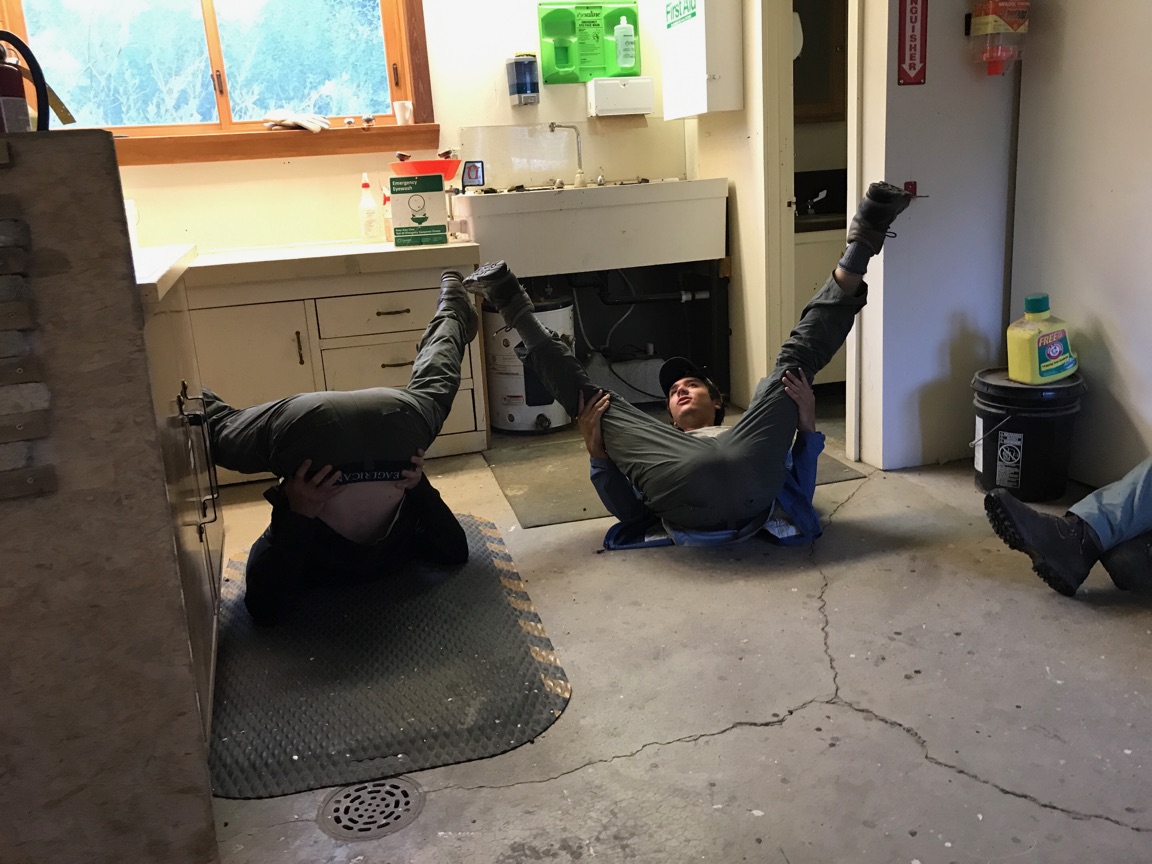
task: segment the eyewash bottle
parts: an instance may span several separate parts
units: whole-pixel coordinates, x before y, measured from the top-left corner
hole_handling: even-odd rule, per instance
[[[1027,295],[1024,300],[1025,316],[1011,323],[1007,330],[1008,378],[1019,383],[1038,385],[1060,380],[1076,372],[1078,368],[1078,357],[1071,351],[1068,326],[1065,321],[1051,314],[1048,293]]]

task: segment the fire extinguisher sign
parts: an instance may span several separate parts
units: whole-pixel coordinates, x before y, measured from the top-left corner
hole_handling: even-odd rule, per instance
[[[926,82],[927,14],[928,0],[899,0],[898,85],[920,85]]]

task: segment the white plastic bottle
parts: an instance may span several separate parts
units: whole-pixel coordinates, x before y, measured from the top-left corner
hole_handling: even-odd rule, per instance
[[[616,65],[622,69],[632,69],[635,65],[635,27],[628,22],[626,17],[622,16],[619,23],[614,29],[614,36],[616,48]]]
[[[376,197],[373,193],[367,172],[362,174],[360,203],[359,208],[359,218],[361,234],[363,238],[372,240],[381,239],[382,235],[382,221],[380,209]]]

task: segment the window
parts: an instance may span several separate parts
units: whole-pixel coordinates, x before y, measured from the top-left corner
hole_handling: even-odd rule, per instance
[[[26,39],[53,88],[81,125],[111,128],[132,142],[117,151],[143,152],[140,139],[196,136],[200,156],[218,144],[243,134],[254,156],[289,155],[266,150],[273,140],[263,127],[264,116],[277,109],[329,117],[333,129],[312,137],[304,152],[352,152],[382,147],[397,141],[364,135],[362,116],[374,116],[373,132],[394,132],[409,140],[420,133],[406,127],[394,128],[393,102],[412,100],[417,123],[432,123],[421,0],[0,0],[0,25]],[[292,144],[304,146],[305,133],[291,132]],[[274,137],[276,148],[290,143],[283,133]],[[186,159],[151,158],[142,161],[191,161]],[[354,129],[343,128],[348,117],[354,118]],[[437,147],[439,131],[426,146]],[[218,158],[245,158],[234,154]]]

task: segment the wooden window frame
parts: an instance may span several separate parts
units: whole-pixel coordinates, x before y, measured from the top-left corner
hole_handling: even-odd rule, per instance
[[[365,153],[386,150],[436,150],[439,145],[439,128],[434,119],[422,0],[396,0],[387,6],[381,5],[386,44],[400,55],[388,57],[390,79],[392,63],[397,65],[401,80],[391,84],[392,99],[413,101],[413,125],[398,126],[393,115],[379,116],[373,126],[336,126],[316,134],[303,130],[268,130],[259,121],[233,122],[227,98],[227,85],[218,41],[208,37],[209,55],[212,70],[221,70],[224,92],[216,91],[221,123],[206,132],[202,123],[151,127],[112,127],[119,165],[150,165]],[[0,0],[0,27],[15,33],[28,42],[21,0]],[[208,0],[201,0],[207,27],[214,10]]]

